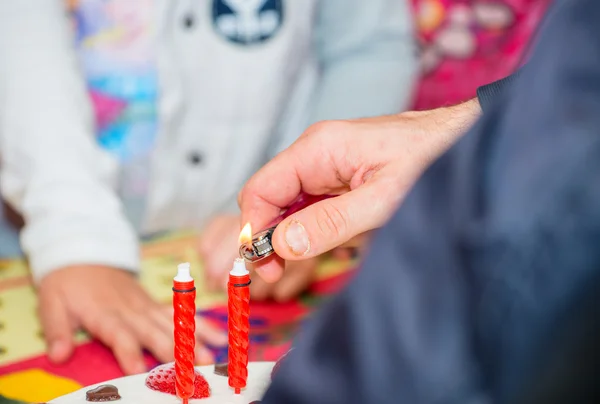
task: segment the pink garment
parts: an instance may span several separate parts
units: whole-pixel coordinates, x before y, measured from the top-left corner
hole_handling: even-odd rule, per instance
[[[420,110],[455,104],[474,97],[477,87],[494,81],[510,74],[521,65],[530,40],[548,7],[550,0],[412,0],[416,18],[418,34],[421,50],[421,62],[422,76],[417,89],[414,108]]]

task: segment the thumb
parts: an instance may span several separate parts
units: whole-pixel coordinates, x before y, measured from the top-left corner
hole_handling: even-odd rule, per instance
[[[317,256],[343,244],[357,235],[383,225],[392,212],[396,202],[399,198],[395,196],[389,197],[385,195],[390,193],[375,182],[362,186],[345,194],[318,202],[288,217],[278,225],[272,237],[272,242],[275,250],[279,256],[287,260],[301,260]]]
[[[66,361],[72,353],[73,349],[73,331],[66,306],[58,294],[48,293],[40,293],[40,303],[39,310],[40,318],[44,334],[48,349],[48,356],[52,362],[59,363]]]

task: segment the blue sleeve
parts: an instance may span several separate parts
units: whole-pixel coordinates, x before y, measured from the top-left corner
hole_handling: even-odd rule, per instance
[[[526,68],[511,87],[460,142],[425,173],[389,224],[378,233],[366,262],[347,289],[334,298],[312,320],[266,394],[263,404],[376,403],[517,403],[542,380],[547,391],[567,380],[540,378],[560,350],[551,349],[562,332],[566,311],[588,285],[599,280],[600,254],[600,68],[600,3],[594,0],[561,1]]]
[[[481,109],[484,113],[487,112],[493,102],[504,93],[510,91],[510,87],[517,79],[521,71],[517,69],[513,74],[491,83],[481,86],[477,88],[477,96]]]

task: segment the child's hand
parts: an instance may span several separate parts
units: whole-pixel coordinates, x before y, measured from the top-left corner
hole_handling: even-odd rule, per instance
[[[287,261],[285,264],[285,270],[281,279],[274,283],[265,282],[262,277],[256,275],[252,277],[252,283],[250,287],[251,298],[255,300],[265,300],[271,298],[278,302],[286,302],[295,298],[307,289],[311,284],[314,281],[318,266],[319,258],[313,258],[301,261]]]
[[[68,359],[74,350],[73,335],[76,329],[83,327],[93,336],[111,348],[124,372],[129,375],[146,371],[141,349],[147,349],[159,360],[165,362],[173,360],[173,328],[172,309],[154,302],[132,275],[125,271],[102,266],[85,265],[68,267],[52,272],[43,279],[39,287],[39,310],[50,359],[54,362],[62,362]],[[226,345],[227,336],[198,319],[196,326],[199,339],[217,346]],[[209,363],[212,359],[210,352],[201,344],[197,344],[196,358],[200,362]]]
[[[206,279],[208,287],[212,290],[223,290],[226,286],[228,279],[228,275],[233,265],[234,259],[239,256],[239,249],[240,219],[239,215],[221,215],[214,218],[205,229],[200,240],[199,247],[199,251],[203,260]]]

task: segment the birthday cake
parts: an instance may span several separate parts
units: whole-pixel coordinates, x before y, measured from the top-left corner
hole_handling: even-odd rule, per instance
[[[165,364],[148,373],[125,377],[93,385],[51,401],[56,404],[84,404],[88,402],[106,402],[115,401],[115,404],[180,404],[182,400],[173,394],[174,382],[170,374],[173,364]],[[238,396],[228,384],[226,365],[205,366],[196,368],[195,397],[204,397],[190,399],[190,403],[207,404],[248,404],[261,400],[271,381],[271,374],[274,368],[275,362],[251,362],[248,366],[248,372],[247,385]]]

